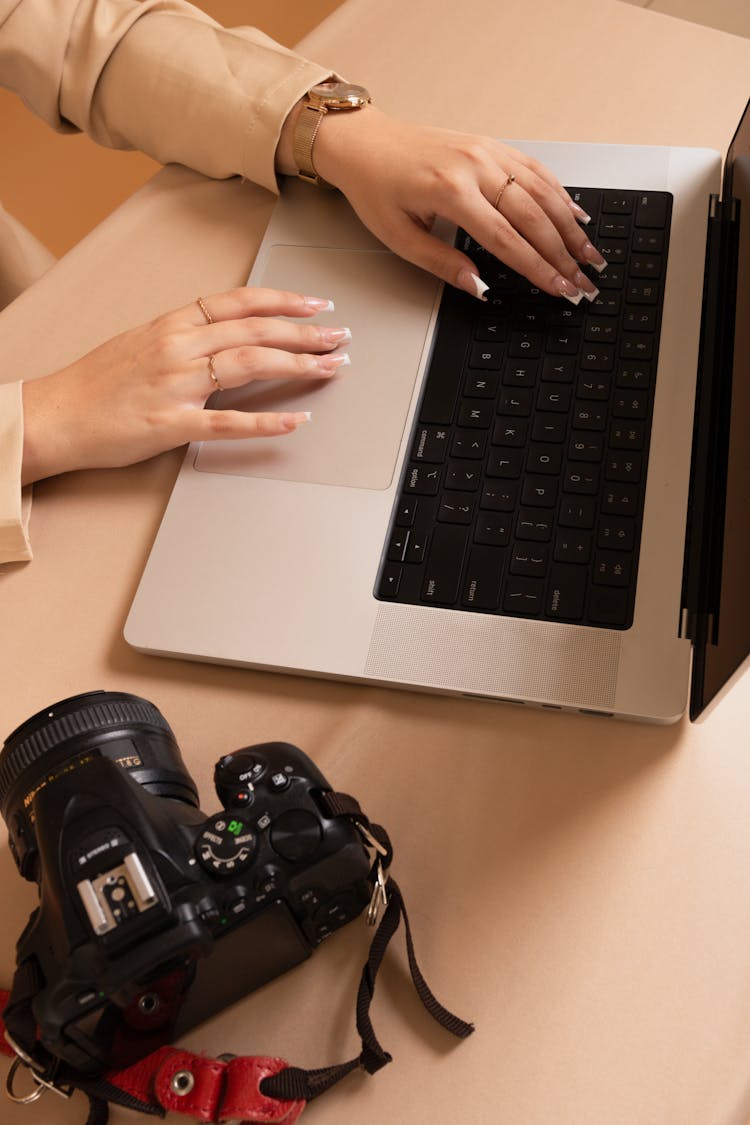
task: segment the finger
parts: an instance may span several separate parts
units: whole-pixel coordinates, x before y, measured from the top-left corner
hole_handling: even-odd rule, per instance
[[[485,212],[481,231],[475,222],[459,220],[472,237],[496,256],[531,280],[533,284],[553,295],[566,297],[577,304],[580,299],[579,289],[547,263],[482,197],[482,204],[489,210],[490,222]],[[468,257],[429,233],[417,223],[404,216],[402,222],[381,238],[392,248],[408,260],[474,296],[483,299],[488,287],[487,283],[480,277],[476,266]],[[502,227],[503,237],[491,237],[489,232]]]
[[[330,379],[341,367],[350,365],[350,358],[347,352],[324,355],[291,353],[280,349],[248,346],[216,353],[213,357],[213,371],[221,389],[227,389],[260,380],[278,380],[301,379],[309,380]],[[211,379],[207,358],[199,358],[188,365],[191,380],[190,389],[199,395],[207,395],[217,388]],[[174,375],[180,390],[187,391],[185,374]]]
[[[233,410],[218,410],[209,409],[194,412],[189,416],[180,420],[180,435],[175,439],[178,444],[195,441],[230,440],[253,438],[282,436],[293,432],[311,419],[311,412],[307,411],[272,413],[249,413]]]
[[[517,174],[516,183],[528,193],[550,219],[560,234],[570,254],[579,262],[593,266],[599,273],[606,267],[606,261],[590,241],[585,231],[576,220],[570,205],[570,198],[565,190],[560,194],[533,170],[520,168]],[[503,205],[506,201],[504,192],[500,208],[507,217],[513,218]],[[508,191],[508,203],[512,204],[512,193]]]
[[[597,288],[582,271],[565,242],[562,234],[548,212],[525,189],[522,183],[517,179],[508,183],[502,192],[502,196],[493,210],[500,214],[539,253],[541,257],[587,296],[592,300],[597,294]],[[590,245],[581,231],[577,249]],[[571,215],[565,215],[565,220],[573,227],[578,227]],[[487,249],[495,252],[492,246],[488,244]]]
[[[237,320],[229,320],[186,330],[181,335],[185,356],[189,359],[216,353],[227,349],[249,346],[260,348],[279,349],[291,352],[326,352],[351,341],[351,332],[347,327],[303,324],[293,321],[260,316]]]
[[[295,292],[251,287],[240,287],[226,292],[201,297],[202,307],[197,300],[167,315],[165,319],[174,320],[179,324],[189,324],[197,327],[209,323],[208,316],[214,322],[253,316],[293,316],[308,317],[323,312],[333,311],[334,305],[328,298],[303,295]]]
[[[518,150],[511,149],[511,151],[520,164],[526,167],[549,186],[555,193],[566,207],[570,210],[577,221],[586,224],[591,221],[591,217],[574,201],[569,193],[550,169],[540,161]]]

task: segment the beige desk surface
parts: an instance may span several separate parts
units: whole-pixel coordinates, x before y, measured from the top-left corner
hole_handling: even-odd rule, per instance
[[[743,1125],[750,1113],[750,751],[746,743],[750,680],[741,680],[704,724],[653,728],[149,658],[126,648],[121,627],[180,460],[176,453],[132,469],[75,475],[38,486],[33,515],[34,563],[0,572],[0,736],[49,702],[98,687],[131,690],[156,702],[174,727],[207,809],[215,808],[209,773],[217,755],[253,741],[287,738],[307,750],[337,786],[363,797],[371,816],[390,827],[424,972],[444,1002],[477,1023],[476,1035],[456,1046],[424,1016],[407,982],[402,944],[389,954],[374,1009],[375,1027],[396,1061],[374,1078],[352,1077],[305,1112],[310,1123],[461,1122],[512,1125]],[[688,144],[725,148],[750,90],[750,42],[609,0],[466,0],[450,8],[423,0],[351,0],[303,44],[306,52],[372,87],[383,105],[420,119],[512,137]],[[0,318],[6,374],[32,376],[58,366],[114,333],[165,309],[245,280],[271,206],[268,195],[240,182],[214,183],[174,168],[158,176]],[[321,1066],[355,1054],[353,998],[368,936],[357,922],[321,949],[312,960],[189,1037],[189,1045],[212,1052],[279,1053],[298,1065]],[[11,980],[14,942],[34,901],[33,887],[20,882],[5,844],[0,849],[0,981]],[[2,1105],[2,1122],[81,1122],[83,1102],[63,1103],[49,1095],[33,1110]],[[112,1112],[115,1125],[134,1120],[125,1110]]]

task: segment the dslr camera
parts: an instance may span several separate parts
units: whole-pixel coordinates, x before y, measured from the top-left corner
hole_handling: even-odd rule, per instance
[[[52,1056],[85,1075],[126,1066],[303,960],[330,934],[360,914],[371,899],[370,858],[361,833],[347,817],[333,814],[323,801],[331,786],[300,749],[280,741],[251,746],[220,757],[213,776],[221,810],[208,816],[199,808],[197,789],[186,769],[171,728],[154,704],[128,693],[94,692],[71,697],[38,713],[10,735],[0,755],[0,810],[8,828],[11,850],[22,876],[39,884],[39,902],[17,943],[17,968],[6,1020],[13,1034],[12,1012],[26,1010],[40,1042]]]

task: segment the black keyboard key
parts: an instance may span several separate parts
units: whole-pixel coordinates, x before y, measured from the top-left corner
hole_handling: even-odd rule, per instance
[[[621,388],[632,389],[647,389],[651,386],[652,374],[652,367],[650,363],[631,362],[621,364],[616,375],[616,385]]]
[[[518,495],[518,484],[512,482],[508,483],[494,482],[485,484],[481,492],[479,502],[480,508],[488,511],[509,513],[515,511]]]
[[[570,566],[558,564],[551,568],[548,586],[546,609],[549,618],[573,621],[580,621],[583,616],[586,595],[587,577],[585,569],[578,566]]]
[[[625,295],[627,302],[631,304],[644,305],[657,305],[660,297],[660,287],[655,283],[648,281],[633,281],[628,284]]]
[[[419,412],[419,421],[429,424],[447,424],[453,421],[470,329],[470,320],[466,314],[471,308],[472,297],[446,286],[440,314],[431,363]]]
[[[628,332],[653,333],[656,328],[656,310],[648,306],[641,306],[636,308],[626,308],[622,323],[623,328]]]
[[[396,598],[398,595],[401,581],[402,569],[400,566],[388,563],[383,568],[378,588],[378,595],[383,598]]]
[[[628,585],[630,574],[630,561],[628,556],[618,553],[599,551],[595,556],[593,571],[594,583],[601,585],[613,586],[622,588]]]
[[[585,566],[589,561],[591,554],[591,533],[577,529],[567,529],[556,534],[554,550],[554,557],[555,561]]]
[[[583,350],[580,359],[580,366],[583,371],[590,372],[608,372],[613,369],[615,360],[615,351],[614,347],[602,344],[592,346],[587,344]]]
[[[504,365],[502,376],[502,382],[504,386],[524,388],[532,388],[536,383],[539,366],[538,360],[510,360]]]
[[[568,457],[570,461],[579,461],[593,463],[601,462],[604,452],[604,438],[602,434],[592,433],[572,432],[568,447]]]
[[[571,388],[565,385],[549,383],[541,383],[538,390],[537,399],[537,407],[541,412],[562,413],[567,413],[570,407],[571,395]]]
[[[484,458],[486,446],[486,434],[476,430],[460,430],[456,429],[453,434],[450,451],[450,457],[479,460]]]
[[[628,622],[628,595],[626,590],[608,587],[594,587],[590,593],[587,614],[589,620],[595,624],[619,628],[625,626]]]
[[[625,270],[623,266],[614,264],[608,265],[605,270],[597,276],[596,285],[600,290],[619,290],[623,289],[625,282]]]
[[[594,527],[596,516],[596,501],[592,498],[585,496],[564,496],[560,506],[558,522],[561,527],[585,529],[590,529]]]
[[[632,242],[632,246],[635,251],[643,253],[662,253],[664,249],[664,231],[660,230],[637,230],[633,236]]]
[[[597,530],[597,546],[604,550],[619,550],[631,552],[635,546],[635,520],[624,517],[609,516],[601,518]]]
[[[495,610],[499,604],[501,586],[504,573],[507,552],[498,547],[486,546],[475,546],[471,549],[463,583],[462,604],[470,608],[481,610]]]
[[[387,558],[389,562],[399,563],[404,561],[409,536],[410,532],[406,529],[397,529],[392,533],[387,552]]]
[[[635,223],[637,227],[646,228],[664,228],[667,222],[668,198],[664,193],[656,192],[645,192],[638,195],[635,213]]]
[[[602,500],[602,510],[605,515],[613,515],[634,516],[638,513],[639,499],[639,492],[635,485],[621,484],[605,488]]]
[[[533,391],[526,389],[510,390],[501,392],[498,402],[498,413],[503,415],[528,416],[532,413],[533,399]]]
[[[508,577],[503,603],[504,610],[509,613],[523,614],[525,616],[536,616],[542,611],[544,588],[544,584],[542,580],[513,575]]]
[[[516,479],[520,477],[523,465],[524,452],[508,449],[501,450],[492,450],[486,464],[486,476],[491,477],[496,477],[504,479]]]
[[[484,317],[480,319],[475,330],[474,335],[475,340],[485,342],[501,343],[505,341],[507,336],[507,320],[501,315],[489,317]]]
[[[638,420],[646,418],[648,411],[648,405],[649,401],[647,393],[642,391],[629,391],[625,392],[617,390],[613,398],[612,413],[614,418]]]
[[[412,460],[435,464],[439,464],[443,462],[447,454],[449,434],[446,428],[424,426],[420,425],[417,430],[412,453]]]
[[[474,539],[476,543],[502,547],[508,545],[511,537],[512,523],[512,516],[499,513],[494,513],[482,510],[479,514],[475,528]]]
[[[604,191],[602,202],[602,214],[608,214],[629,215],[633,213],[635,202],[635,193],[628,191],[619,192],[615,191]]]
[[[606,425],[608,412],[606,406],[597,406],[595,402],[575,405],[572,417],[572,426],[576,429],[591,431],[600,431],[605,429]]]
[[[439,488],[442,469],[427,465],[409,464],[404,485],[404,492],[408,494],[425,495],[437,495]]]
[[[464,395],[468,398],[495,399],[499,385],[500,379],[499,372],[493,371],[470,371],[464,384]]]
[[[605,464],[605,479],[609,481],[632,483],[637,483],[641,480],[642,464],[641,454],[620,453],[622,454],[610,454]]]
[[[586,324],[584,335],[584,340],[588,343],[614,343],[618,337],[619,323],[612,318],[598,318],[590,317]]]
[[[608,401],[610,397],[612,381],[609,373],[596,376],[587,374],[580,377],[576,387],[576,397],[588,401]]]
[[[400,500],[396,512],[395,524],[400,527],[411,527],[414,523],[417,507],[417,503],[416,499],[410,498]]]
[[[606,316],[615,317],[619,315],[621,307],[621,293],[614,291],[600,292],[590,305],[591,313],[598,316]]]
[[[599,470],[595,468],[589,468],[584,464],[569,466],[563,479],[563,491],[579,495],[596,495],[599,490]]]
[[[437,517],[438,521],[442,523],[450,523],[464,525],[469,525],[472,520],[474,509],[474,497],[470,494],[458,492],[454,493],[448,493],[442,496],[439,503]]]
[[[559,414],[551,414],[537,413],[534,418],[532,430],[532,437],[534,441],[558,443],[564,441],[567,431],[567,420]]]
[[[517,539],[525,541],[546,542],[551,539],[553,526],[553,517],[541,509],[522,509],[519,513],[516,530]]]
[[[459,426],[469,428],[486,429],[490,426],[493,415],[492,403],[481,403],[476,400],[462,402],[459,407],[458,418]]]
[[[618,217],[614,215],[607,215],[602,217],[599,223],[598,232],[600,239],[623,238],[627,239],[631,233],[632,221],[630,217]]]
[[[548,547],[525,543],[514,546],[511,553],[509,570],[511,574],[529,577],[537,577],[544,578],[547,572],[549,557]]]
[[[433,532],[431,544],[425,569],[421,595],[423,601],[432,604],[450,605],[455,603],[458,598],[462,566],[467,545],[467,533],[465,529],[456,525],[438,524]]]
[[[469,361],[469,368],[477,368],[485,370],[499,370],[503,358],[504,350],[501,345],[496,345],[476,343],[471,346]]]
[[[558,478],[562,463],[562,447],[553,445],[531,445],[526,466],[528,472],[553,475]]]
[[[602,237],[600,229],[600,238],[597,248],[605,259],[608,264],[621,264],[627,260],[629,247],[627,239],[623,238],[611,238],[606,236]]]
[[[495,420],[492,433],[491,441],[493,445],[521,448],[525,448],[527,443],[529,426],[528,421],[524,419],[499,417]]]
[[[511,333],[508,348],[508,354],[511,357],[524,358],[537,358],[541,355],[543,338],[541,333],[516,331]]]
[[[553,356],[575,356],[578,352],[580,344],[580,333],[563,329],[548,333],[547,338],[546,349],[547,353]]]
[[[652,359],[654,344],[654,339],[652,335],[630,332],[626,332],[623,337],[620,347],[620,358],[625,359],[631,359],[639,361],[646,361]]]
[[[446,470],[445,481],[445,489],[450,490],[465,490],[470,492],[477,491],[480,485],[480,468],[475,462],[449,462]]]
[[[524,478],[521,495],[521,502],[525,505],[537,507],[552,508],[556,505],[559,486],[558,480],[553,477],[533,476]]]
[[[645,427],[642,422],[634,421],[629,423],[619,422],[613,423],[609,436],[609,444],[612,449],[639,451],[644,450],[645,440]]]

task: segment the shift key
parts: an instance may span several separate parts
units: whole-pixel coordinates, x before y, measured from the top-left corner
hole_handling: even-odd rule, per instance
[[[468,538],[466,529],[457,525],[441,524],[436,527],[433,535],[427,563],[425,567],[422,591],[422,601],[430,604],[453,605],[458,599],[462,567]]]

